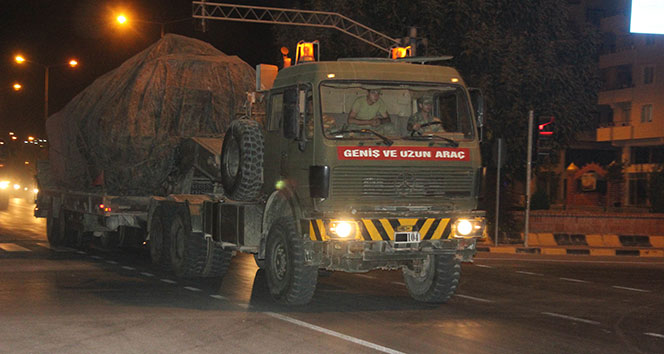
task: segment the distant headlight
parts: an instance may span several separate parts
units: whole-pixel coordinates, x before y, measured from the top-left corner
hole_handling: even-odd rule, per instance
[[[458,219],[454,222],[453,227],[453,232],[455,237],[465,238],[466,237],[482,237],[484,233],[485,223],[485,218],[477,218],[475,219]]]
[[[14,190],[18,190],[22,187],[18,184],[14,184],[13,186]]]
[[[355,232],[356,225],[355,222],[349,221],[332,221],[330,224],[330,234],[337,237],[344,238],[351,238]]]
[[[33,191],[34,194],[38,194],[39,193],[39,189],[38,188],[34,188]]]
[[[9,187],[10,183],[10,181],[0,181],[0,189],[7,189]]]

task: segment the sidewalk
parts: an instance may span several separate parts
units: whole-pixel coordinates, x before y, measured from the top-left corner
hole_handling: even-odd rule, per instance
[[[496,247],[491,237],[477,243],[478,252],[500,253],[507,254],[524,253],[550,255],[574,255],[607,256],[664,257],[664,236],[590,234],[592,235],[574,234],[529,233],[528,242],[528,247],[524,246],[522,234],[521,237],[522,242],[514,244],[500,244]]]

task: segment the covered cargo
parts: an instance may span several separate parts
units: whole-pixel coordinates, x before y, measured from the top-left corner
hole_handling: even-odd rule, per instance
[[[58,187],[84,191],[102,187],[106,193],[118,195],[164,195],[169,193],[186,171],[178,171],[180,142],[189,137],[221,137],[232,119],[243,112],[246,95],[255,85],[255,70],[236,56],[228,56],[207,43],[183,36],[168,34],[162,39],[125,62],[117,68],[99,78],[79,94],[63,109],[49,118],[46,125],[50,146],[49,152],[51,183]]]

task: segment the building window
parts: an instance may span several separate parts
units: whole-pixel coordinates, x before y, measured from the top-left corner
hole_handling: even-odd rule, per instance
[[[643,72],[643,83],[646,84],[652,84],[654,81],[654,66],[645,66]]]
[[[636,206],[645,206],[647,203],[647,173],[628,173],[629,189],[629,204]]]
[[[641,122],[643,123],[648,122],[652,122],[652,112],[653,108],[652,104],[647,104],[642,106],[641,113]]]

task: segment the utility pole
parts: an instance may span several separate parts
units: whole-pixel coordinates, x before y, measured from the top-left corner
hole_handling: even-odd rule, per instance
[[[532,161],[532,157],[533,135],[534,114],[533,110],[530,109],[528,119],[528,135],[527,158],[526,185],[526,201],[525,220],[524,243],[524,247],[528,247],[529,221],[530,208],[531,200],[531,183]]]

